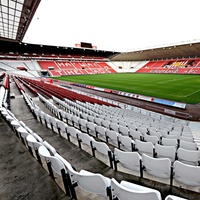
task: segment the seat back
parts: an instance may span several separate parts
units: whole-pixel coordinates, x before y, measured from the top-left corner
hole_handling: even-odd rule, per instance
[[[169,158],[154,158],[149,156],[145,154],[143,154],[142,157],[143,165],[145,168],[146,172],[154,176],[164,178],[171,178],[171,162]]]
[[[104,197],[108,197],[108,192],[107,194],[108,189],[111,185],[111,180],[109,178],[102,176],[104,175],[92,173],[84,170],[82,170],[78,173],[80,174],[76,174],[77,183],[79,187],[85,190],[94,194],[96,194]]]
[[[148,188],[131,183],[124,181],[123,181],[119,184],[113,177],[111,180],[111,188],[113,200],[114,199],[118,198],[116,199],[133,200],[161,200],[161,195],[159,191]]]
[[[190,150],[184,149],[180,147],[181,148],[178,148],[177,152],[177,156],[178,160],[187,164],[196,165],[200,164],[199,163],[199,158],[200,154],[199,151],[195,150]]]
[[[194,138],[191,136],[187,136],[181,135],[179,139],[180,139],[181,142],[181,140],[189,142],[194,142]]]
[[[142,161],[141,157],[138,152],[128,152],[122,151],[116,148],[114,150],[114,157],[115,161],[120,162],[122,166],[128,169],[135,171],[140,171],[141,169],[141,159]]]
[[[175,161],[173,166],[174,168],[174,179],[177,181],[187,185],[194,186],[200,186],[200,167],[198,166],[194,166],[183,163],[179,161]]]
[[[119,125],[119,130],[118,128],[119,132],[120,133],[123,135],[129,136],[129,131],[128,127],[121,125]]]
[[[144,134],[144,140],[147,142],[152,142],[155,146],[155,144],[159,143],[159,138],[157,136],[153,135]]]
[[[118,138],[120,149],[122,149],[126,151],[133,151],[135,148],[135,144],[134,140],[133,140],[128,136],[124,136],[120,134],[119,133]]]
[[[180,140],[179,147],[184,148],[182,149],[194,150],[198,150],[197,145],[197,143],[195,142],[190,142],[182,140]]]
[[[173,195],[169,195],[164,199],[167,200],[189,200],[187,199]]]
[[[115,131],[118,132],[119,130],[118,131],[119,125],[117,123],[111,122],[110,125],[110,129]]]
[[[176,153],[176,148],[173,146],[163,146],[159,144],[156,144],[155,147],[156,156],[159,158],[168,158],[172,161],[170,162],[174,162],[175,161]]]
[[[173,147],[177,148],[178,143],[177,139],[173,138],[162,138],[162,145],[165,146],[175,146]]]
[[[129,133],[130,137],[132,137],[132,139],[135,139],[142,140],[143,138],[142,134],[138,131],[134,130],[131,129]]]
[[[118,136],[121,135],[117,132],[112,130],[108,130],[107,128],[106,132],[107,142],[111,144],[115,144],[113,145],[118,146]]]
[[[137,150],[138,150],[140,154],[143,154],[144,153],[153,157],[155,153],[155,148],[152,142],[147,142],[141,141],[136,139],[135,142],[135,146]]]

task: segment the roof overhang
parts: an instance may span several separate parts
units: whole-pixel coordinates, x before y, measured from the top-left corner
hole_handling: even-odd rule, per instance
[[[5,40],[12,41],[10,40],[21,42],[28,28],[37,8],[38,7],[41,0],[0,0],[0,38],[1,40]]]

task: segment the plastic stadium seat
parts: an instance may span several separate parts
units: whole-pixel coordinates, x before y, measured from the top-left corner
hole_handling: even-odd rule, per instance
[[[108,158],[110,167],[113,168],[113,161],[112,163],[113,157],[113,153],[106,143],[102,142],[94,141],[91,142],[92,146],[93,156],[96,157],[96,155],[95,151],[97,151]]]
[[[173,173],[174,171],[174,180],[175,180],[186,185],[193,186],[200,186],[200,167],[198,166],[194,166],[186,164],[183,163],[179,161],[175,161],[173,166],[174,168]]]
[[[133,130],[131,129],[129,133],[131,138],[135,140],[135,139],[142,140],[143,140],[143,136],[139,131],[135,130]]]
[[[113,177],[111,180],[111,184],[112,198],[115,199],[134,200],[161,200],[161,196],[160,192],[154,189],[149,188],[125,181],[121,181],[119,184]]]
[[[135,171],[140,172],[140,176],[143,176],[141,175],[142,171],[142,159],[138,152],[128,152],[122,151],[116,148],[114,150],[114,162],[115,170],[117,170],[117,163],[119,163],[124,167],[133,171]]]
[[[69,175],[72,187],[74,187],[78,186],[82,189],[93,194],[99,195],[107,199],[109,197],[110,200],[111,200],[111,194],[110,190],[111,182],[110,178],[108,178],[100,174],[90,172],[85,170],[81,170],[80,172],[75,171],[73,168],[68,168]],[[78,199],[77,198],[75,193],[71,193],[73,194],[72,198],[74,199]]]
[[[141,141],[137,139],[135,141],[135,147],[141,155],[144,153],[153,157],[154,157],[155,153],[155,147],[152,142],[147,142]]]
[[[118,136],[118,143],[119,149],[121,149],[125,151],[131,152],[135,150],[135,143],[133,139],[132,141],[132,138],[128,136],[124,136],[120,134]]]
[[[79,146],[82,150],[82,144],[83,144],[87,145],[92,151],[91,141],[94,141],[94,138],[93,137],[88,135],[88,134],[80,132],[79,131],[77,135],[78,139]]]
[[[200,153],[198,150],[190,150],[184,149],[180,147],[179,147],[177,151],[177,159],[182,162],[187,164],[194,165],[199,165]]]
[[[184,148],[182,149],[194,150],[198,150],[197,143],[195,142],[190,142],[182,140],[180,140],[179,147]]]
[[[163,146],[174,146],[176,149],[178,145],[178,143],[177,139],[173,138],[165,138],[163,137],[161,142]]]
[[[118,141],[118,137],[120,134],[118,132],[107,129],[106,132],[106,142],[113,145],[118,147],[119,143]]]
[[[162,178],[166,178],[170,180],[170,185],[172,185],[172,173],[171,162],[169,158],[154,158],[149,156],[145,154],[143,154],[142,157],[142,162],[145,172],[156,177]]]
[[[129,133],[130,131],[128,127],[121,125],[119,125],[118,129],[120,134],[124,135],[129,136]]]
[[[144,141],[148,142],[152,142],[154,145],[159,143],[160,140],[157,136],[153,135],[144,134],[143,137],[144,137]]]
[[[173,195],[169,195],[164,199],[167,200],[189,200],[187,199]]]
[[[164,146],[159,144],[155,144],[155,150],[157,159],[158,158],[169,158],[171,162],[174,162],[176,157],[176,148],[173,146]]]

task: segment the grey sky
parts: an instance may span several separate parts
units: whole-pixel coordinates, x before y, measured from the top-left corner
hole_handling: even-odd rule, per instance
[[[200,38],[199,14],[200,0],[113,0],[42,0],[25,37],[23,42],[61,46],[75,47],[75,43],[88,42],[96,46],[100,50],[123,51],[129,51],[144,48],[173,43],[178,43],[185,41],[199,40]]]

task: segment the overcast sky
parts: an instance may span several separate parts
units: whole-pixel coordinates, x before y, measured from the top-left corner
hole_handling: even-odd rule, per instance
[[[75,43],[86,42],[91,43],[100,50],[123,51],[128,51],[145,48],[174,43],[179,43],[183,41],[193,41],[200,40],[200,28],[199,24],[200,14],[200,0],[42,0],[35,14],[23,41],[29,43],[54,45],[58,46],[75,47]]]

